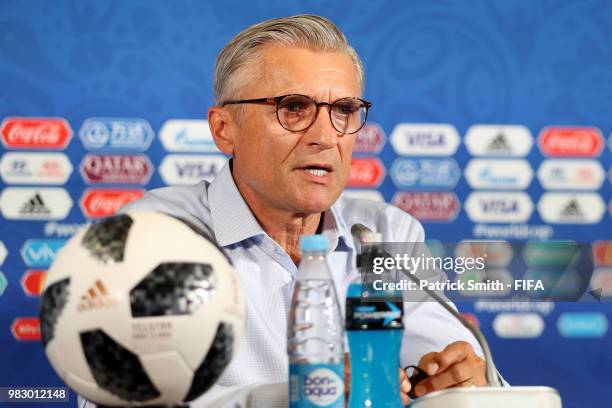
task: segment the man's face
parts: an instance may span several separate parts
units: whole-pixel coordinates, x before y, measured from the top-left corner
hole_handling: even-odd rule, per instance
[[[268,211],[281,210],[293,214],[312,214],[327,210],[341,194],[348,177],[355,134],[343,135],[333,128],[327,108],[322,105],[315,121],[309,129],[299,132],[292,132],[285,129],[278,123],[274,105],[248,105],[242,105],[243,113],[241,120],[231,132],[233,140],[233,176],[242,194],[252,209]],[[341,98],[360,96],[360,86],[355,68],[349,56],[344,53],[324,53],[279,45],[268,45],[262,53],[260,80],[245,85],[241,93],[243,99],[270,97],[292,94],[306,95],[318,102],[333,102]]]

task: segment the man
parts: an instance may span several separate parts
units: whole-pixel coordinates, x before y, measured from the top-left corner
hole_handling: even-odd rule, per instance
[[[231,158],[212,183],[202,182],[192,187],[170,187],[151,191],[140,201],[129,206],[125,210],[157,210],[185,218],[205,228],[232,259],[247,297],[246,334],[230,367],[201,401],[209,401],[222,394],[249,384],[287,381],[286,330],[289,302],[300,256],[298,242],[300,235],[322,232],[330,242],[329,258],[339,296],[343,304],[347,283],[355,276],[355,252],[350,232],[352,224],[359,223],[383,234],[384,241],[423,241],[424,235],[421,225],[409,215],[388,204],[340,198],[348,177],[355,134],[364,124],[370,104],[363,100],[364,74],[360,59],[334,24],[318,16],[303,15],[261,22],[247,29],[230,41],[219,54],[215,69],[215,105],[208,110],[208,121],[216,146]],[[406,304],[405,333],[401,356],[401,365],[418,364],[432,376],[417,387],[417,395],[454,386],[479,386],[485,384],[484,363],[475,351],[482,353],[472,336],[440,307],[434,303]],[[410,385],[401,373],[403,402],[407,403]]]

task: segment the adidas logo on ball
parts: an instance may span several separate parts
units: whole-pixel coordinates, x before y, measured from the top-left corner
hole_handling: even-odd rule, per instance
[[[106,287],[101,280],[96,280],[95,285],[89,288],[86,294],[82,296],[77,308],[77,312],[86,311],[94,309],[98,309],[117,306],[117,300],[110,296]]]

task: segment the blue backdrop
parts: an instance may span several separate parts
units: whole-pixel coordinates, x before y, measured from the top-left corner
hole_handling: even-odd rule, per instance
[[[165,133],[169,140],[162,143],[161,128],[171,119],[204,119],[212,98],[212,69],[217,52],[235,33],[262,19],[307,12],[327,16],[340,26],[363,59],[367,74],[365,98],[374,103],[369,120],[381,127],[363,135],[351,179],[352,187],[374,191],[422,219],[428,238],[449,241],[469,238],[534,239],[569,239],[585,242],[612,240],[611,198],[612,64],[612,4],[607,1],[333,1],[183,1],[5,0],[0,3],[0,117],[2,124],[0,220],[0,386],[49,386],[61,383],[45,360],[36,322],[22,318],[37,316],[39,280],[58,246],[71,234],[73,226],[112,210],[114,204],[139,196],[141,190],[212,175],[218,168],[218,156],[209,157],[202,132],[188,123],[178,122]],[[566,408],[606,406],[612,401],[612,334],[607,330],[612,313],[612,250],[607,242],[601,242],[596,287],[604,287],[602,302],[533,304],[459,304],[462,310],[473,313],[490,341],[499,369],[511,384],[548,385],[559,388]],[[22,117],[64,118],[73,136],[65,143],[38,144],[27,136],[40,131],[46,119],[29,121]],[[136,175],[120,165],[103,174],[94,172],[106,153],[141,163]],[[22,152],[64,153],[71,164],[50,154],[46,167]],[[199,143],[198,157],[185,156],[185,136]],[[474,125],[497,125],[478,132]],[[96,155],[93,162],[82,162],[87,154]],[[472,161],[476,169],[472,175],[465,170]],[[554,169],[546,171],[540,167],[546,161]]]

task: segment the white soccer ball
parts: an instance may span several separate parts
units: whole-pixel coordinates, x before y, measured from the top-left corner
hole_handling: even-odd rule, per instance
[[[59,253],[48,273],[42,296],[40,318],[42,336],[48,358],[59,376],[80,395],[101,405],[157,405],[176,404],[195,399],[211,387],[229,364],[237,349],[244,325],[244,297],[235,272],[228,259],[216,245],[191,225],[176,218],[158,213],[137,212],[110,217],[82,230],[69,240]]]

